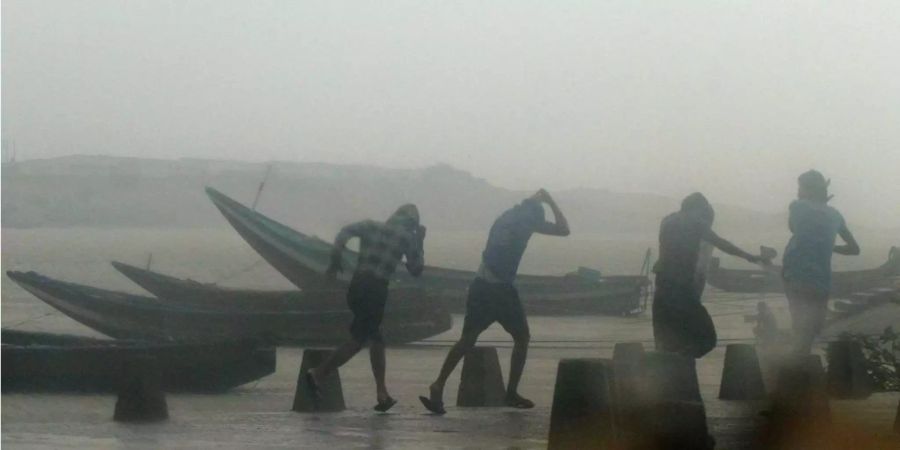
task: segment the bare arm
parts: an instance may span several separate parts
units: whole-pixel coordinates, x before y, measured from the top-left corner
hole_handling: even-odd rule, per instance
[[[838,232],[845,243],[844,245],[835,245],[832,252],[843,255],[860,255],[860,248],[855,238],[850,231],[845,225],[842,225]]]
[[[414,236],[414,240],[412,245],[406,252],[406,267],[408,272],[414,277],[419,277],[423,271],[424,267],[424,241],[427,227],[420,225]]]
[[[730,242],[720,237],[709,228],[703,235],[703,239],[725,253],[742,258],[752,263],[759,263],[765,261],[760,257],[746,252]]]
[[[342,263],[342,255],[348,241],[354,237],[361,237],[368,223],[367,221],[361,221],[345,226],[338,234],[334,242],[331,254],[329,267],[326,270],[326,276],[333,278],[336,277],[336,274],[343,271]]]
[[[538,225],[535,231],[540,234],[556,236],[568,236],[570,232],[569,226],[566,218],[554,200],[546,190],[540,189],[533,198],[539,201],[546,203],[551,209],[554,215],[554,223],[544,222]]]

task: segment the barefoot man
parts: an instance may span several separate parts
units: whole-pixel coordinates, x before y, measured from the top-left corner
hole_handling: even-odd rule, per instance
[[[347,293],[348,305],[354,316],[350,329],[351,339],[336,349],[319,367],[309,370],[306,375],[306,382],[314,399],[319,399],[318,385],[327,375],[344,364],[357,353],[369,341],[371,365],[376,384],[377,403],[374,409],[384,413],[397,402],[389,395],[385,382],[385,346],[380,328],[388,294],[389,279],[404,256],[406,260],[406,267],[410,274],[417,277],[422,273],[424,263],[423,246],[426,230],[419,222],[419,214],[415,205],[407,204],[402,206],[384,223],[371,220],[362,221],[345,226],[336,237],[331,256],[331,262],[326,273],[331,279],[343,270],[341,266],[342,253],[348,241],[355,236],[360,239],[358,263]]]
[[[491,227],[479,270],[469,288],[462,336],[449,351],[437,379],[430,387],[430,396],[419,398],[425,407],[436,414],[445,414],[442,397],[446,381],[460,360],[475,344],[480,333],[486,329],[494,322],[499,322],[514,340],[505,402],[509,406],[517,408],[533,408],[533,402],[519,395],[518,387],[525,364],[530,335],[527,320],[516,289],[513,283],[522,257],[532,233],[566,237],[570,232],[567,221],[556,203],[545,190],[541,189],[531,197],[503,213]],[[554,223],[547,222],[544,217],[544,202],[553,211]]]

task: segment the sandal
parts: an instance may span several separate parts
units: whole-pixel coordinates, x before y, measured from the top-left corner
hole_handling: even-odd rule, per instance
[[[393,398],[389,396],[385,400],[380,402],[374,406],[374,410],[382,413],[386,412],[394,406],[398,402]]]
[[[434,401],[427,397],[419,396],[419,399],[426,409],[437,415],[442,415],[446,413],[443,402],[441,401]]]

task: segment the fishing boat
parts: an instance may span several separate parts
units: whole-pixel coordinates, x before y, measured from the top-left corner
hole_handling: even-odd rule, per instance
[[[108,392],[116,390],[123,366],[130,360],[142,357],[153,357],[159,364],[163,389],[169,391],[198,392],[221,392],[257,380],[274,372],[276,367],[275,348],[255,339],[222,340],[206,342],[172,343],[108,340],[76,336],[2,329],[2,392]]]
[[[118,262],[112,262],[113,266],[131,280],[161,300],[207,308],[237,310],[312,311],[326,309],[345,308],[344,289],[319,288],[299,291],[274,291],[233,289],[187,279],[182,279]],[[605,287],[598,290],[576,289],[567,292],[533,289],[530,295],[523,299],[523,306],[530,312],[539,312],[543,315],[564,315],[577,311],[604,312],[617,315],[622,311],[636,311],[641,307],[631,302],[631,297],[620,291]],[[435,299],[429,290],[411,286],[402,286],[391,289],[389,305],[401,305],[426,309],[440,303],[452,311],[463,312],[462,298],[466,292],[456,292],[456,298],[441,297]]]
[[[356,252],[345,250],[342,256],[344,272],[337,281],[329,281],[323,275],[329,263],[332,245],[320,239],[297,231],[243,205],[211,187],[206,187],[207,194],[226,219],[253,249],[296,286],[302,288],[328,286],[349,281],[358,256]],[[561,276],[520,275],[515,279],[525,310],[532,315],[573,315],[596,314],[625,315],[640,312],[644,309],[650,289],[650,280],[646,274],[627,276],[599,276],[599,272],[581,267],[578,271]],[[452,313],[464,312],[468,285],[475,277],[475,272],[430,266],[426,266],[421,277],[415,278],[402,271],[396,271],[391,287],[413,285],[425,288],[442,298]]]
[[[113,261],[113,267],[132,281],[162,301],[215,309],[230,309],[246,311],[300,311],[309,312],[346,309],[346,289],[342,287],[295,290],[259,290],[237,289],[220,286],[214,283],[204,283],[189,279],[183,279],[119,262]],[[437,308],[439,312],[442,307],[427,291],[421,288],[411,286],[394,289],[390,292],[389,308],[400,306],[419,309],[424,313]]]
[[[155,298],[122,293],[53,279],[33,272],[7,272],[8,276],[30,293],[75,320],[101,333],[114,338],[160,341],[184,341],[262,337],[279,345],[331,346],[343,343],[349,336],[347,328],[353,316],[347,309],[314,311],[247,311],[206,309],[168,303]],[[452,318],[446,310],[439,308],[430,308],[395,306],[385,316],[383,331],[386,342],[392,344],[402,344],[426,338],[450,329]]]
[[[730,292],[753,293],[784,293],[784,288],[781,276],[781,267],[773,266],[766,270],[743,270],[722,268],[718,258],[712,258],[706,279],[709,284],[717,288]],[[891,286],[894,278],[900,276],[900,248],[892,247],[889,252],[887,261],[879,267],[865,270],[833,272],[831,296],[841,298],[848,297],[855,293],[873,289]]]

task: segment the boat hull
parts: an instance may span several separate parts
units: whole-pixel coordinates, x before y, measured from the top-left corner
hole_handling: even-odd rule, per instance
[[[641,311],[649,294],[651,282],[647,276],[613,276],[594,279],[574,274],[561,276],[519,275],[516,284],[527,313],[534,315],[630,314]],[[331,248],[330,244],[292,229],[245,206],[212,188],[206,188],[207,193],[212,201],[238,233],[265,259],[289,280],[300,288],[319,287],[325,283],[323,275],[328,264]],[[452,313],[463,313],[465,309],[466,293],[469,285],[475,276],[475,272],[427,266],[421,277],[415,278],[398,269],[391,283],[392,289],[407,286],[416,286],[424,288],[438,296]],[[338,282],[346,283],[348,274],[352,273],[358,255],[354,252],[344,251],[345,277]]]
[[[749,293],[784,293],[783,281],[781,275],[781,267],[775,266],[768,270],[741,270],[721,268],[718,258],[714,258],[707,273],[707,283],[714,287],[730,292]],[[878,288],[891,287],[896,277],[900,277],[900,249],[892,247],[889,253],[888,261],[879,267],[867,270],[833,272],[831,298],[846,298],[855,293]]]
[[[7,272],[8,276],[32,294],[77,321],[113,338],[176,341],[206,340],[223,338],[260,337],[282,345],[319,346],[336,346],[350,338],[347,329],[353,315],[347,310],[315,311],[231,311],[184,307],[164,303],[157,299],[111,291],[55,280],[35,273]],[[449,313],[439,307],[424,311],[420,308],[390,307],[382,327],[386,343],[401,344],[426,338],[450,329],[452,322]]]
[[[117,389],[124,364],[137,357],[152,357],[159,363],[163,388],[168,391],[201,392],[221,392],[257,380],[274,372],[276,367],[275,349],[256,340],[231,340],[190,343],[153,343],[137,341],[113,341],[43,333],[2,330],[2,392],[111,392]]]

